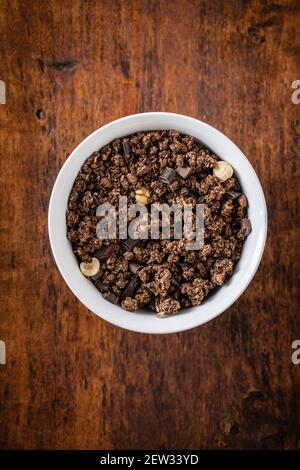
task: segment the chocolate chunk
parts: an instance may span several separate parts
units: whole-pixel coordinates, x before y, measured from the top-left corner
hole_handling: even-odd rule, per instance
[[[170,184],[175,180],[176,176],[176,171],[173,169],[169,167],[166,167],[162,172],[160,175],[159,180],[167,184]]]
[[[95,285],[98,290],[102,293],[107,291],[108,289],[108,287],[104,285],[102,281],[100,280],[102,279],[98,279],[97,281],[96,279]]]
[[[103,270],[100,269],[97,274],[91,277],[91,279],[95,281],[95,282],[102,277],[104,273]]]
[[[188,178],[193,172],[193,169],[190,167],[177,167],[176,170],[177,173],[184,179]]]
[[[115,249],[114,244],[108,244],[110,245],[104,246],[94,252],[93,255],[95,257],[99,260],[109,259],[108,258],[114,253]]]
[[[252,229],[251,223],[249,219],[245,218],[241,220],[241,225],[240,230],[242,234],[242,235],[247,236],[251,233]]]
[[[235,178],[234,184],[234,188],[235,190],[240,191],[241,189],[240,185],[237,179]]]
[[[131,149],[130,144],[128,140],[129,139],[123,139],[122,143],[124,155],[127,156],[130,154]]]
[[[122,293],[121,298],[124,299],[127,297],[134,297],[134,295],[136,291],[140,284],[140,279],[138,275],[135,275],[126,287]]]
[[[243,193],[239,198],[238,201],[239,205],[243,208],[246,208],[248,204],[248,202],[246,197]]]
[[[129,269],[131,273],[136,274],[137,272],[143,268],[144,267],[140,264],[135,262],[130,262],[129,265]]]
[[[229,190],[225,193],[233,199],[236,199],[240,197],[241,196],[241,192],[237,191],[233,189]]]
[[[171,283],[173,286],[178,288],[180,285],[180,283],[174,278],[172,278],[171,281]]]
[[[177,261],[179,262],[176,262],[176,265],[180,267],[182,269],[185,267],[185,263],[181,261]]]
[[[133,239],[126,239],[128,240],[124,241],[122,245],[124,250],[126,251],[130,251],[138,244],[139,240]]]
[[[102,294],[104,299],[113,304],[118,304],[119,300],[118,296],[111,292],[105,292]]]

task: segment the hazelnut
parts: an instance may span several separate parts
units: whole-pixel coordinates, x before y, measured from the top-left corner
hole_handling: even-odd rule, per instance
[[[135,196],[135,202],[138,204],[147,205],[148,203],[148,198],[146,196],[137,194]]]
[[[213,173],[221,182],[225,182],[227,180],[232,177],[233,173],[233,169],[230,164],[229,164],[225,161],[217,161],[213,169]]]
[[[148,204],[149,200],[148,199],[150,196],[150,192],[148,188],[144,187],[141,188],[136,190],[135,193],[135,200],[137,204],[141,204],[144,205]]]
[[[80,265],[80,269],[81,271],[84,275],[89,277],[94,276],[97,274],[100,269],[100,263],[98,259],[94,257],[91,260],[91,262],[81,262]]]

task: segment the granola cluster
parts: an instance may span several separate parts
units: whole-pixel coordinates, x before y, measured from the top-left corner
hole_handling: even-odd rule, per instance
[[[77,176],[70,194],[67,215],[67,236],[79,261],[82,272],[86,274],[107,301],[120,304],[125,310],[134,311],[140,308],[147,308],[154,311],[161,317],[175,314],[182,308],[200,305],[208,294],[221,285],[230,277],[239,258],[244,240],[251,230],[251,224],[247,217],[247,198],[242,192],[231,167],[190,136],[181,134],[175,130],[165,131],[141,132],[122,139],[116,139],[88,158]],[[118,207],[120,195],[127,196],[129,205],[137,202],[146,205],[153,203],[177,204],[182,207],[186,204],[204,204],[204,244],[200,250],[191,251],[186,249],[186,240],[165,239],[123,240],[105,240],[97,238],[96,227],[99,219],[96,215],[96,209],[101,204],[108,203]]]

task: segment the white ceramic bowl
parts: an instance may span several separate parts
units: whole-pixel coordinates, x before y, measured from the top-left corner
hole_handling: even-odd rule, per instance
[[[160,112],[152,112],[128,116],[109,123],[91,134],[73,151],[62,167],[55,183],[50,200],[48,221],[50,242],[55,260],[64,279],[77,298],[90,310],[99,316],[115,325],[137,332],[162,334],[183,331],[200,325],[212,319],[222,313],[235,302],[248,286],[258,267],[263,253],[267,230],[267,213],[265,200],[261,185],[253,168],[245,156],[231,140],[214,128],[198,120],[182,115]],[[84,161],[94,152],[118,137],[122,137],[142,130],[162,130],[164,129],[176,129],[182,133],[190,134],[203,143],[222,159],[227,161],[233,166],[249,202],[248,215],[252,225],[252,231],[245,242],[240,260],[236,266],[233,276],[201,305],[183,311],[177,315],[160,319],[153,313],[142,311],[132,313],[124,310],[119,306],[107,302],[89,280],[84,277],[79,270],[78,263],[71,249],[71,245],[66,236],[66,214],[68,197],[75,179]]]

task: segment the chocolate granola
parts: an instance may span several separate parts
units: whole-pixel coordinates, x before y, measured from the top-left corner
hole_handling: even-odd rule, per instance
[[[244,240],[251,230],[251,224],[247,216],[247,198],[243,193],[230,165],[222,161],[208,149],[191,136],[182,134],[175,130],[140,132],[112,142],[93,154],[86,160],[77,176],[69,197],[67,216],[67,235],[80,264],[87,267],[85,273],[107,301],[120,304],[125,310],[134,311],[140,308],[156,311],[159,317],[175,314],[182,308],[200,305],[208,294],[225,283],[232,274],[236,263],[239,259]],[[147,205],[152,203],[183,204],[204,204],[204,244],[200,250],[188,251],[184,240],[170,239],[150,239],[104,240],[97,237],[96,228],[99,219],[96,215],[96,209],[100,204],[109,203],[118,208],[120,195],[127,196],[129,204],[137,203]]]

